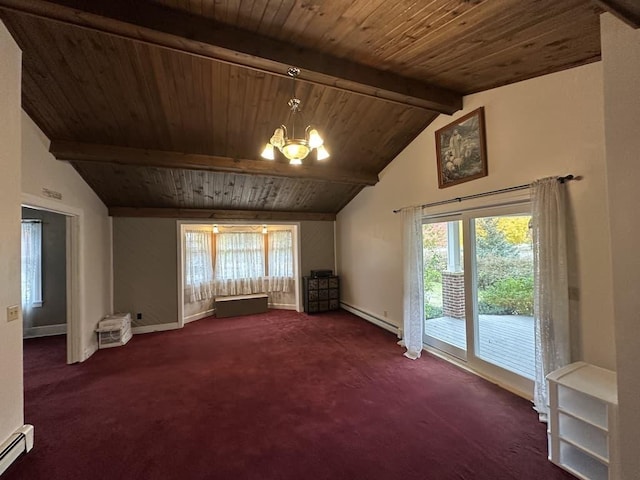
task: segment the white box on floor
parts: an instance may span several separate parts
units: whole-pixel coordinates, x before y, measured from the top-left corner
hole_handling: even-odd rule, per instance
[[[107,348],[125,345],[132,337],[130,313],[124,314],[116,314],[107,316],[101,321],[100,321],[96,330],[98,337],[99,348]]]

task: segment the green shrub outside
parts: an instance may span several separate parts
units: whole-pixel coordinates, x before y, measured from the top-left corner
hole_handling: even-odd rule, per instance
[[[438,284],[442,282],[442,273],[446,268],[446,258],[441,254],[437,252],[430,253],[427,251],[423,251],[424,258],[423,279],[426,290],[432,288],[433,284]]]
[[[481,303],[487,309],[493,309],[497,314],[510,315],[525,315],[529,316],[533,315],[533,276],[528,277],[510,278],[506,278],[498,281],[484,290],[479,292]]]
[[[526,258],[506,258],[493,255],[482,257],[477,259],[478,280],[478,289],[483,290],[493,285],[502,280],[510,278],[526,278],[532,276],[532,269],[531,260]]]
[[[441,307],[436,306],[432,305],[427,302],[425,302],[425,318],[427,319],[438,318],[443,316],[443,311]]]
[[[511,308],[505,308],[490,304],[480,299],[478,301],[478,313],[482,315],[511,315]]]

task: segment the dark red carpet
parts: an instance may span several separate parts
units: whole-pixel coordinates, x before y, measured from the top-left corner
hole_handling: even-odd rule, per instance
[[[344,312],[312,316],[277,310],[261,315],[221,319],[209,318],[188,325],[182,330],[134,336],[127,346],[101,350],[83,364],[65,366],[64,338],[44,338],[25,342],[25,380],[26,422],[35,425],[35,449],[8,469],[2,480],[190,479],[365,479],[432,480],[573,479],[546,460],[545,424],[539,423],[530,403],[428,354],[414,362],[403,357],[395,336]]]

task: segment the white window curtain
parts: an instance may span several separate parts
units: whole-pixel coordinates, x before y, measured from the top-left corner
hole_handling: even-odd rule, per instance
[[[266,291],[271,292],[289,292],[293,290],[293,285],[294,281],[293,274],[293,249],[292,232],[289,230],[277,230],[268,232],[268,276],[265,280]]]
[[[236,295],[257,293],[264,292],[263,281],[265,274],[265,245],[263,233],[233,232],[231,233],[221,233],[216,235],[216,257],[214,274],[216,295]]]
[[[534,262],[534,309],[536,352],[534,405],[542,421],[546,421],[548,413],[548,390],[546,375],[570,362],[569,313],[567,267],[566,238],[565,187],[555,176],[535,181],[531,186],[532,204],[532,227]]]
[[[42,306],[42,223],[38,221],[28,221],[22,223],[21,240],[21,246],[22,250],[21,259],[21,290],[23,310],[25,313],[34,307]]]
[[[215,295],[214,288],[212,245],[212,237],[210,232],[203,230],[185,230],[185,264],[184,268],[185,280],[185,296],[191,303],[210,299]]]
[[[416,359],[420,357],[422,349],[424,322],[424,304],[423,277],[422,273],[423,265],[422,238],[422,207],[413,207],[402,210],[403,222],[403,241],[404,279],[403,290],[404,304],[403,327],[403,342],[406,349],[405,356],[411,359]]]

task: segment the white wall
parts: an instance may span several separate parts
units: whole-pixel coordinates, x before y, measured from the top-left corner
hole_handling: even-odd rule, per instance
[[[107,314],[111,313],[111,223],[106,206],[102,202],[70,164],[56,160],[49,152],[49,141],[30,118],[22,113],[22,192],[62,212],[79,213],[79,255],[80,341],[81,359],[85,359],[97,349],[97,341],[94,331],[99,321]],[[43,188],[62,194],[62,200],[54,200],[43,195]]]
[[[6,306],[20,304],[20,177],[21,173],[20,162],[21,151],[20,138],[21,131],[20,112],[21,52],[2,23],[0,22],[0,225],[0,397],[0,444],[4,443],[15,430],[23,425],[22,334],[22,326],[20,320],[7,323]]]
[[[640,375],[638,371],[640,363],[640,296],[637,291],[640,284],[640,256],[638,252],[638,240],[640,236],[640,221],[637,213],[640,202],[640,152],[640,53],[640,30],[635,30],[609,14],[601,16],[601,33],[604,85],[606,148],[610,221],[612,252],[614,313],[615,319],[619,408],[619,439],[622,469],[620,479],[633,480],[640,478],[640,457],[637,452],[640,441]]]
[[[342,278],[342,300],[348,304],[398,326],[402,324],[402,255],[400,215],[391,213],[393,209],[463,196],[528,183],[541,177],[571,173],[585,178],[568,184],[572,232],[570,245],[572,266],[570,282],[575,355],[594,364],[615,369],[614,330],[612,316],[610,250],[607,223],[602,80],[602,64],[596,63],[464,97],[464,110],[451,117],[442,114],[423,132],[382,172],[380,181],[376,186],[366,188],[337,215],[337,247],[338,269]],[[481,106],[485,107],[489,176],[440,190],[437,181],[434,132],[459,117]],[[495,197],[488,197],[487,203],[496,202]]]

